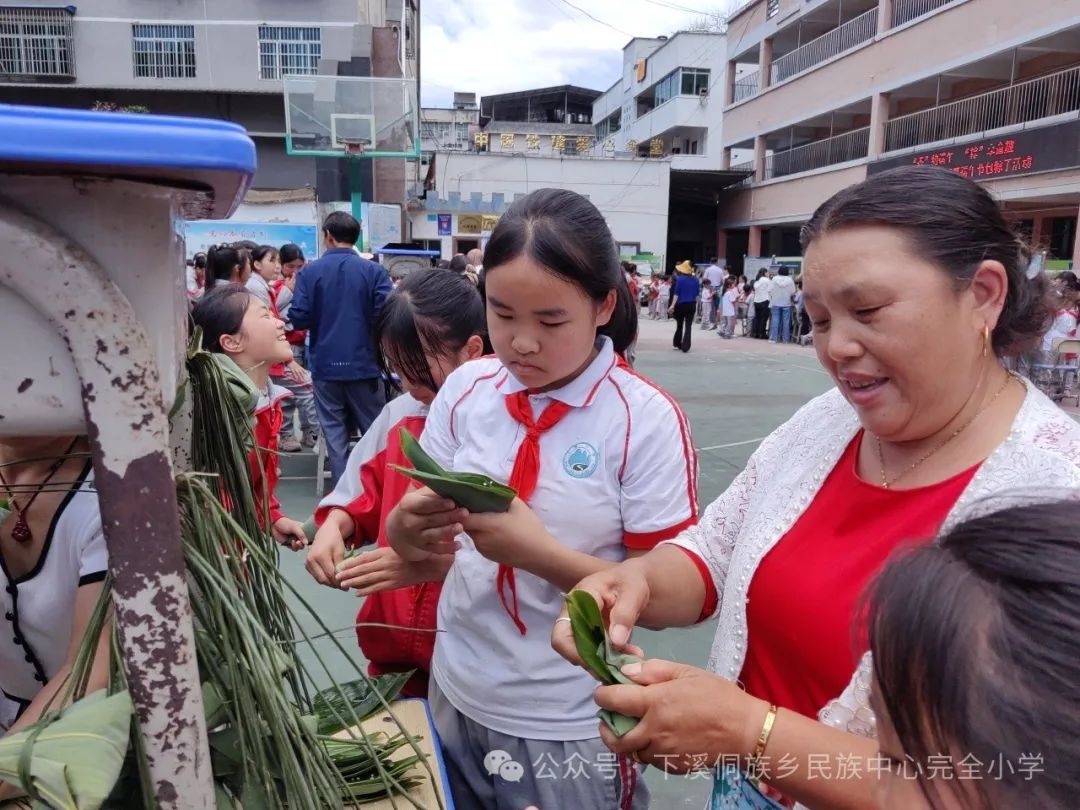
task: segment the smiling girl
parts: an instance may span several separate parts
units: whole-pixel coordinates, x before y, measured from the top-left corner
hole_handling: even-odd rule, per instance
[[[194,309],[193,320],[203,331],[203,347],[208,351],[225,354],[247,374],[261,395],[255,413],[255,445],[250,454],[252,485],[260,519],[266,513],[269,517],[269,527],[275,540],[296,550],[307,545],[301,523],[285,515],[275,494],[278,477],[277,447],[282,418],[281,401],[290,394],[270,381],[270,370],[273,365],[291,361],[292,352],[286,340],[283,322],[272,314],[267,306],[241,286],[231,284],[210,290]]]
[[[386,522],[390,543],[404,559],[422,561],[434,554],[454,555],[440,601],[430,697],[436,725],[444,746],[455,800],[469,808],[544,807],[630,808],[647,806],[648,796],[632,762],[610,756],[599,739],[590,677],[556,656],[547,639],[566,592],[581,577],[643,552],[696,521],[696,456],[685,415],[664,391],[631,371],[618,356],[634,337],[637,311],[620,267],[616,245],[600,212],[585,198],[570,191],[545,189],[518,200],[500,220],[484,253],[488,330],[496,356],[469,363],[450,375],[434,400],[422,438],[423,447],[446,469],[484,473],[517,489],[518,496],[506,514],[470,514],[424,488],[406,495]],[[588,771],[576,778],[561,765],[577,762]]]

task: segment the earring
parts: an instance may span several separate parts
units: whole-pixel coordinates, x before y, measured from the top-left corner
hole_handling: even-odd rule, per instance
[[[983,334],[983,357],[985,358],[989,355],[990,347],[990,329],[988,325],[984,325]]]

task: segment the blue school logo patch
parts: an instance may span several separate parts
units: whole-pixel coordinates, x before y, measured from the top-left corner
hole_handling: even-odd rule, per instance
[[[563,458],[564,469],[572,478],[583,479],[592,476],[598,467],[599,459],[599,454],[596,448],[587,442],[578,442],[570,447],[566,452]]]

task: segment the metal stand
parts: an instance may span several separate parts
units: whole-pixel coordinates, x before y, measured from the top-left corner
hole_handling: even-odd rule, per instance
[[[193,627],[180,539],[176,499],[168,446],[168,428],[158,371],[146,331],[126,298],[88,254],[53,227],[0,202],[0,243],[6,247],[0,259],[0,284],[10,288],[50,321],[69,347],[80,381],[103,525],[109,552],[116,620],[122,642],[125,669],[159,808],[170,810],[208,810],[215,807],[214,789],[195,651]]]

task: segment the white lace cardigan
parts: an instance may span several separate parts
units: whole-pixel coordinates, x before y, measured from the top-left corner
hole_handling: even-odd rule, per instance
[[[746,656],[748,587],[759,564],[804,512],[860,428],[855,412],[835,388],[808,403],[764,441],[726,491],[707,508],[699,524],[671,541],[696,553],[708,564],[718,595],[719,621],[708,665],[710,671],[736,681]],[[942,527],[945,531],[961,521],[1009,506],[1010,494],[1030,501],[1034,488],[1046,492],[1080,489],[1080,425],[1025,380],[1027,394],[1008,435],[977,472],[948,515]],[[869,707],[871,660],[867,652],[844,693],[819,711],[820,720],[831,726],[869,737],[875,736],[874,716]]]

